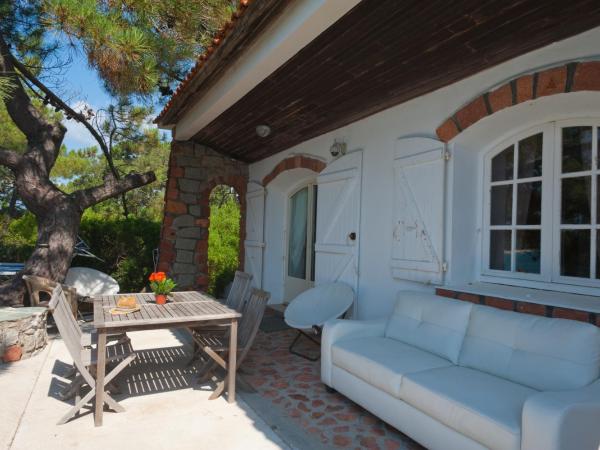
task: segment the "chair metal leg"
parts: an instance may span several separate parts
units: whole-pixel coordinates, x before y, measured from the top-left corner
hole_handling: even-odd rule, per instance
[[[314,343],[320,347],[321,342],[310,335],[306,333],[302,330],[298,330],[298,333],[295,338],[290,345],[289,348],[290,353],[295,354],[293,355],[299,356],[310,361],[316,361],[320,359],[320,351],[316,357],[312,357],[306,354],[295,351],[294,347],[302,336],[307,338]]]

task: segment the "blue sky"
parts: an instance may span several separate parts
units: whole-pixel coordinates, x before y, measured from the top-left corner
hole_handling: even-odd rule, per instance
[[[89,68],[85,55],[81,52],[74,52],[71,54],[72,62],[65,70],[62,77],[64,84],[61,88],[61,90],[71,107],[78,111],[86,104],[96,111],[109,105],[111,101],[111,97],[106,92],[101,81],[94,70]],[[67,132],[64,140],[64,143],[69,150],[82,148],[97,145],[90,133],[80,124],[73,121],[65,121],[64,124],[67,128]],[[155,103],[155,113],[160,112],[161,106]]]

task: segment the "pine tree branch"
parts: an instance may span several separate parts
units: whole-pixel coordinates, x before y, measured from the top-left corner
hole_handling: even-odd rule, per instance
[[[45,169],[49,172],[58,155],[58,151],[66,130],[62,125],[48,122],[32,103],[23,86],[15,69],[14,63],[15,59],[11,53],[8,45],[0,33],[0,76],[9,79],[12,88],[10,95],[6,95],[3,100],[9,115],[15,124],[25,135],[30,145],[30,152],[40,154],[44,162]]]
[[[148,172],[143,174],[130,174],[120,179],[109,176],[104,180],[104,184],[90,188],[79,190],[71,194],[71,196],[83,210],[103,201],[120,195],[137,188],[148,184],[156,180],[156,175],[152,172]]]
[[[3,165],[11,169],[13,169],[18,165],[21,160],[22,156],[16,152],[0,147],[0,165]]]
[[[114,164],[111,153],[105,141],[98,131],[87,121],[83,114],[77,112],[73,109],[61,99],[27,69],[27,67],[14,58],[14,56],[10,55],[13,64],[26,79],[43,92],[51,103],[61,109],[69,116],[81,124],[87,129],[97,142],[107,161],[110,170],[115,178],[120,179],[120,175],[117,170]]]

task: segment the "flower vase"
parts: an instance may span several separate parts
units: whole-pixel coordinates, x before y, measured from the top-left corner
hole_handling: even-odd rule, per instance
[[[167,295],[163,294],[155,294],[155,298],[156,304],[163,305],[167,303]]]

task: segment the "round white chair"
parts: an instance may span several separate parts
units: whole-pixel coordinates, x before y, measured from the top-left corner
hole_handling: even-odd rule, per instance
[[[298,334],[288,348],[291,353],[312,361],[318,360],[320,356],[314,358],[296,351],[294,347],[303,335],[319,346],[319,341],[304,330],[311,330],[314,335],[319,335],[324,324],[329,320],[341,317],[352,306],[354,299],[354,292],[348,285],[340,282],[334,282],[317,286],[303,292],[291,301],[284,312],[284,319],[287,325],[298,330]]]
[[[110,295],[117,294],[120,289],[118,282],[113,278],[106,274],[95,269],[83,267],[73,267],[68,270],[64,283],[75,288],[79,296],[86,297],[93,297],[103,295]]]

